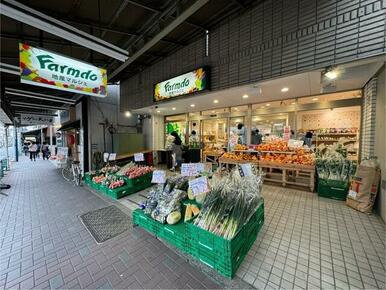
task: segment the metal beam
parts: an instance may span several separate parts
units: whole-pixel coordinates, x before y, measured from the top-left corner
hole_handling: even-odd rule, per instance
[[[23,102],[11,101],[10,103],[11,107],[23,107],[40,109],[53,110],[69,110],[68,108],[58,107],[54,106],[33,104],[27,102]]]
[[[25,97],[33,99],[45,100],[46,101],[62,103],[66,104],[75,105],[76,102],[74,101],[70,101],[66,99],[60,98],[53,98],[50,96],[49,98],[45,97],[37,96],[38,95],[25,94],[16,92],[8,91],[6,89],[5,94],[8,95],[12,95]]]
[[[127,51],[121,48],[76,28],[54,18],[46,15],[40,12],[13,0],[3,0],[0,4],[0,12],[1,14],[42,30],[65,39],[72,42],[77,43],[88,48],[117,59],[123,62],[128,56]]]
[[[47,113],[42,113],[31,111],[15,111],[16,116],[17,115],[24,114],[31,114],[35,115],[48,116],[56,117],[58,116],[57,114]]]
[[[174,20],[154,37],[148,42],[140,49],[136,52],[127,60],[120,66],[109,75],[109,80],[115,76],[129,65],[132,63],[157,43],[164,37],[172,31],[193,14],[206,4],[210,0],[197,0],[196,2],[184,11]]]
[[[146,10],[150,11],[154,13],[160,14],[163,12],[159,10],[148,6],[141,3],[139,3],[135,1],[129,0],[125,0],[125,2],[127,2],[131,4],[142,8]],[[185,23],[200,30],[204,31],[208,30],[206,28],[200,25],[187,21],[182,21]],[[171,18],[175,19],[177,18],[171,15],[166,16]]]
[[[12,65],[0,62],[0,72],[3,72],[15,75],[20,75],[20,71],[19,67]]]

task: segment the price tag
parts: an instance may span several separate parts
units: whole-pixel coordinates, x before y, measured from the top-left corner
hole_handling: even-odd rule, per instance
[[[116,153],[110,153],[108,159],[110,160],[108,161],[112,161],[116,160]]]
[[[134,160],[135,162],[139,162],[144,161],[144,154],[142,153],[135,153],[134,156]]]
[[[153,170],[152,181],[150,182],[155,183],[162,184],[166,182],[166,172],[163,170],[155,170],[154,172]]]
[[[182,163],[181,168],[181,175],[184,176],[196,176],[198,175],[197,164],[198,163]]]
[[[291,148],[298,148],[303,146],[304,141],[301,140],[291,139],[289,140],[288,141],[288,146]]]
[[[106,153],[103,154],[103,158],[104,162],[107,162],[109,157],[109,153],[104,152]]]
[[[247,164],[240,164],[239,167],[239,171],[241,176],[243,177],[248,176],[252,176],[253,174],[253,172],[252,167],[250,163],[245,163]]]
[[[206,170],[205,169],[205,168],[203,163],[196,163],[196,168],[198,173],[200,173]]]
[[[189,181],[189,186],[192,191],[193,196],[196,196],[201,194],[206,193],[210,191],[207,177],[205,176],[203,176]]]

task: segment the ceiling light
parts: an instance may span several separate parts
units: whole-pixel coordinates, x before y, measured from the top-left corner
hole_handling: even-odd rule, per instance
[[[191,104],[190,107],[195,107],[195,104]]]
[[[234,108],[235,111],[238,111],[238,108]]]
[[[283,87],[281,90],[281,92],[288,92],[289,90],[289,88],[287,87]]]
[[[267,105],[266,103],[266,106],[270,106],[269,102]]]
[[[260,107],[264,109],[265,107],[266,106],[262,106]]]
[[[158,110],[157,109],[157,113],[160,113],[162,111]]]
[[[131,112],[130,111],[126,111],[125,114],[126,117],[130,117],[131,116]]]
[[[211,113],[215,113],[215,111],[211,111]]]
[[[216,104],[220,102],[216,99],[212,102]]]
[[[319,99],[315,97],[315,98],[312,99],[312,101],[317,101]]]
[[[246,94],[245,93],[242,97],[243,99],[247,99],[249,96]]]
[[[326,71],[325,75],[327,78],[332,80],[336,78],[337,78],[338,75],[336,71],[332,70],[327,72]]]
[[[292,102],[291,105],[296,105],[296,102]]]
[[[176,110],[175,106],[174,108],[173,106],[172,110]]]

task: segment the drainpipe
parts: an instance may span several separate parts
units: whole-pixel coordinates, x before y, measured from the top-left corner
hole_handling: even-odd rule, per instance
[[[18,140],[16,122],[14,124],[15,141],[15,161],[17,162],[19,161],[18,150]],[[8,148],[8,143],[7,146]]]
[[[5,126],[5,130],[6,146],[6,157],[9,163],[9,155],[8,140],[8,126]]]

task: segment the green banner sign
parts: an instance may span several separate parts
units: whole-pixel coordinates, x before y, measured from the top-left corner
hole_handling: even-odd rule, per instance
[[[205,71],[203,67],[196,70],[173,78],[159,83],[155,85],[154,94],[154,100],[155,102],[164,100],[183,95],[189,94],[207,89],[208,84],[207,75],[207,71]]]

